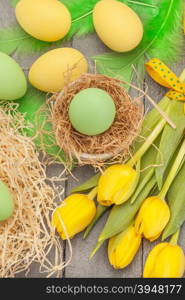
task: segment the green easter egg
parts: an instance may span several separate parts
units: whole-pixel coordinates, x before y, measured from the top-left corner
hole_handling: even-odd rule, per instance
[[[20,67],[16,62],[16,61],[6,54],[1,52],[0,53],[0,100],[15,100],[21,97],[26,93],[27,87],[27,82],[24,73]]]
[[[69,106],[69,118],[71,122],[73,127],[79,132],[83,134],[91,136],[100,134],[104,132],[109,129],[113,122],[115,118],[116,110],[114,102],[110,95],[105,91],[101,89],[97,88],[88,88],[81,91],[77,94],[75,96],[71,102]]]
[[[0,182],[0,221],[3,221],[7,219],[13,214],[14,206],[13,202],[13,198],[7,186],[1,181]]]

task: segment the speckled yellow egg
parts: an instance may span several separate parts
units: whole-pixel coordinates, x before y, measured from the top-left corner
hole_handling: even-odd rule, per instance
[[[64,4],[63,4],[57,0],[22,0],[18,2],[15,11],[17,20],[20,25],[27,33],[36,38],[43,41],[53,42],[63,38],[68,32],[70,28],[71,24],[71,17],[70,13]]]
[[[85,58],[81,52],[73,48],[59,48],[47,52],[35,61],[31,67],[29,73],[29,80],[32,85],[36,88],[42,91],[49,92],[57,92],[61,91],[66,83],[70,82],[79,78],[82,74],[87,72],[88,68],[88,64]]]
[[[101,0],[95,5],[93,13],[93,21],[96,32],[99,37],[106,46],[113,50],[117,52],[125,52],[130,51],[138,45],[142,39],[143,33],[143,26],[141,21],[137,14],[130,8],[126,5],[118,1],[112,0]]]

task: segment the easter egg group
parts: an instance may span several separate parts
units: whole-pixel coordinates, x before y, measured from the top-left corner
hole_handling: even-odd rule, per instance
[[[127,52],[133,50],[141,42],[143,35],[143,27],[140,19],[135,12],[126,5],[117,0],[101,0],[96,2],[92,14],[92,21],[97,35],[102,42],[113,51],[118,52]],[[33,38],[43,41],[43,45],[61,40],[67,36],[71,29],[72,22],[77,21],[72,16],[66,5],[58,0],[18,0],[15,10],[15,15],[18,23],[25,32]],[[51,50],[37,58],[30,68],[28,75],[28,79],[32,86],[43,92],[50,93],[57,93],[63,90],[65,85],[78,79],[84,73],[88,73],[88,62],[84,55],[79,51],[73,48],[65,47]],[[104,90],[94,87],[83,89],[76,94],[71,101],[68,108],[68,116],[72,128],[82,135],[92,136],[102,134],[108,130],[114,123],[116,116],[116,107],[113,98]],[[14,59],[4,53],[0,52],[0,100],[7,101],[13,101],[21,98],[24,102],[24,96],[27,91],[27,81],[24,73],[22,69]],[[8,188],[4,183],[0,181],[0,187],[1,191],[0,200],[0,221],[3,221],[12,216],[14,207],[12,196]],[[24,112],[30,114],[34,108],[25,105]],[[33,102],[33,107],[37,107],[39,104]]]
[[[100,0],[95,5],[92,14],[92,18],[95,30],[98,36],[105,45],[114,51],[119,52],[125,52],[135,49],[142,39],[143,33],[143,27],[140,19],[133,10],[126,5],[117,0]],[[65,84],[76,80],[84,73],[88,72],[88,64],[87,60],[81,52],[73,48],[64,47],[51,50],[40,56],[32,65],[29,70],[28,79],[32,86],[41,91],[48,93],[54,93],[59,92],[64,88]],[[46,42],[54,42],[62,39],[67,35],[71,28],[72,20],[71,15],[68,9],[61,1],[55,0],[20,0],[17,4],[15,10],[16,19],[24,31],[34,38]],[[95,135],[100,134],[108,130],[113,123],[116,115],[116,110],[114,102],[110,95],[103,90],[95,88],[88,88],[78,93],[70,103],[69,112],[69,119],[74,129],[82,134],[89,135]],[[27,82],[24,74],[19,65],[10,57],[4,53],[0,53],[0,100],[15,100],[24,96],[27,89]]]

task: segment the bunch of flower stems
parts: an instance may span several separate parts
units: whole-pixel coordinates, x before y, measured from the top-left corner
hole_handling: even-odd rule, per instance
[[[143,277],[182,277],[185,263],[183,250],[177,244],[179,228],[185,220],[184,214],[179,210],[180,204],[183,208],[185,204],[185,192],[179,189],[179,185],[185,175],[185,140],[184,136],[185,126],[185,118],[182,102],[168,99],[166,96],[159,103],[160,108],[165,112],[175,125],[175,129],[171,127],[155,108],[147,114],[143,122],[140,136],[140,140],[136,141],[133,149],[133,153],[130,159],[122,164],[117,164],[107,167],[102,174],[98,174],[72,191],[72,195],[65,200],[63,205],[58,208],[55,213],[53,222],[59,233],[64,240],[67,237],[71,238],[76,234],[86,228],[84,238],[86,238],[95,224],[105,211],[111,209],[106,223],[100,235],[96,246],[91,255],[92,257],[105,240],[109,239],[108,248],[108,257],[111,264],[114,268],[123,268],[129,265],[132,261],[140,246],[143,237],[152,242],[158,238],[162,233],[162,238],[164,239],[172,235],[170,243],[162,243],[156,246],[148,256],[145,267]],[[66,229],[65,234],[59,219],[61,217]],[[89,194],[85,195],[80,193],[90,189]],[[181,76],[181,80],[185,80],[185,71]],[[97,195],[97,208],[94,204],[94,200]],[[71,211],[73,211],[73,218],[71,219]]]

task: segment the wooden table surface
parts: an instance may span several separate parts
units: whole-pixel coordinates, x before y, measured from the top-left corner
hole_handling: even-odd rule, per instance
[[[143,267],[146,257],[149,252],[158,241],[151,243],[143,239],[142,244],[133,262],[128,267],[123,270],[114,270],[108,262],[107,255],[107,244],[105,243],[96,254],[93,259],[89,260],[89,256],[96,242],[99,233],[106,220],[106,215],[99,222],[86,241],[82,239],[83,234],[80,234],[72,239],[72,246],[73,252],[71,264],[63,271],[63,277],[78,277],[76,278],[85,277],[141,277],[142,275]],[[106,48],[96,36],[95,34],[91,34],[86,37],[78,39],[75,38],[69,42],[61,44],[61,46],[67,46],[76,48],[84,53],[91,64],[90,57],[93,55],[102,53],[108,50]],[[89,178],[93,173],[93,169],[89,167],[78,167],[72,172],[79,181],[78,183],[72,176],[68,176],[68,179],[65,183],[65,196],[67,195],[71,188]],[[0,27],[5,27],[15,23],[14,9],[10,7],[9,0],[0,0]],[[158,102],[164,94],[165,90],[146,76],[145,81],[147,83],[149,90],[148,94]],[[27,56],[21,55],[16,50],[13,56],[22,67],[26,71],[40,54],[35,55],[35,54]],[[57,164],[58,165],[51,165],[48,169],[48,174],[51,176],[59,174],[63,167]],[[185,68],[185,55],[178,64],[171,66],[174,71],[178,74]],[[39,274],[37,265],[33,264],[27,277],[44,277],[44,274]],[[185,249],[185,224],[181,230],[180,239],[180,245]],[[65,242],[63,244],[63,255],[64,259],[68,259],[69,255],[69,248]],[[21,273],[16,277],[24,277],[25,273]],[[146,110],[148,110],[149,104],[145,103]]]

